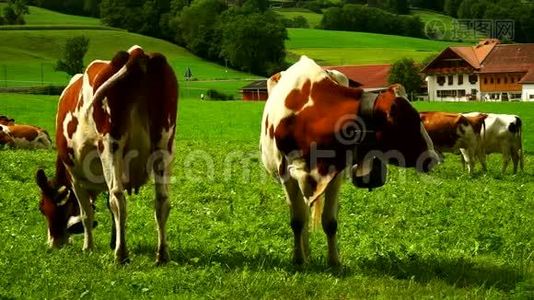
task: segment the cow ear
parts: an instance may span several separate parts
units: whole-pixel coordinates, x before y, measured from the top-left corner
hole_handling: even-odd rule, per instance
[[[311,207],[316,200],[324,193],[328,185],[336,176],[339,172],[335,170],[331,170],[326,174],[320,174],[317,169],[311,171],[307,171],[303,168],[291,165],[288,168],[290,176],[296,180],[307,204]]]
[[[36,181],[37,185],[41,188],[42,191],[46,191],[49,190],[48,180],[46,175],[43,169],[38,169],[37,173],[36,174]]]

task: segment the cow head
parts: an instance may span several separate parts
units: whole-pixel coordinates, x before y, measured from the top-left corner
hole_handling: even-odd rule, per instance
[[[376,149],[384,153],[389,153],[386,157],[391,164],[403,167],[416,168],[417,171],[426,172],[430,171],[432,167],[439,162],[439,157],[434,150],[433,144],[421,121],[418,113],[404,96],[404,88],[399,85],[394,85],[380,95],[376,101],[373,113],[373,124],[375,129]]]
[[[2,115],[1,117],[0,115],[0,125],[2,125],[11,126],[15,124],[15,120],[6,116]]]
[[[6,145],[10,146],[14,145],[14,143],[13,139],[6,128],[5,130],[3,125],[0,125],[0,145],[2,146]]]
[[[53,181],[49,180],[42,169],[39,169],[36,174],[36,182],[40,189],[41,193],[41,198],[39,204],[39,208],[42,214],[46,217],[48,225],[48,242],[49,246],[58,248],[68,243],[70,234],[83,233],[83,226],[80,220],[79,213],[79,208],[77,200],[70,188],[64,185],[58,185]],[[97,222],[94,222],[93,227],[96,227]]]

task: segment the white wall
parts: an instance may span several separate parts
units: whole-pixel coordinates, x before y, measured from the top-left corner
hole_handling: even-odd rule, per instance
[[[432,101],[468,101],[467,97],[446,97],[442,98],[437,96],[437,90],[466,90],[466,95],[470,94],[472,89],[476,89],[478,91],[476,97],[478,99],[480,99],[480,79],[477,74],[478,81],[474,84],[471,84],[468,79],[469,74],[463,74],[457,75],[456,73],[453,77],[453,84],[451,85],[448,84],[448,76],[445,75],[445,82],[441,87],[437,82],[437,75],[433,75],[427,76],[426,80],[428,85],[428,89],[429,99]],[[458,85],[458,76],[463,76],[463,85]]]
[[[523,84],[522,93],[522,101],[534,101],[531,97],[534,97],[534,84]]]

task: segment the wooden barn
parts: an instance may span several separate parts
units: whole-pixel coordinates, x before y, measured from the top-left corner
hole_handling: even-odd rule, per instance
[[[260,79],[262,80],[258,80],[254,81],[247,85],[241,88],[240,91],[242,95],[242,99],[245,101],[266,101],[268,97],[267,86],[267,79]]]

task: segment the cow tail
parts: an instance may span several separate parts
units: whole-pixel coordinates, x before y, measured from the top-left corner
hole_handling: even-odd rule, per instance
[[[324,204],[324,195],[322,195],[315,201],[311,208],[311,230],[314,231],[320,228],[321,224],[321,221]]]

